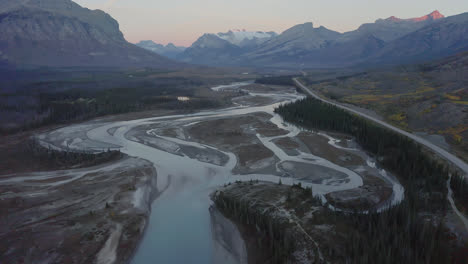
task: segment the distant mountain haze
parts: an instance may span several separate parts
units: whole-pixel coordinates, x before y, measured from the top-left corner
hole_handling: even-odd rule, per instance
[[[178,67],[180,64],[128,43],[124,38],[117,21],[103,11],[84,8],[69,0],[1,0],[0,5],[0,59],[13,65],[20,66],[35,66],[68,67],[82,66],[129,67],[144,66],[160,68]]]
[[[145,40],[135,44],[138,46],[163,56],[170,58],[175,58],[183,52],[186,48],[187,47],[182,47],[176,46],[172,43],[170,43],[165,46],[161,44],[156,43],[150,40]]]

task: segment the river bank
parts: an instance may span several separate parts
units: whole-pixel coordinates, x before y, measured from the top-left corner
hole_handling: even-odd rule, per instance
[[[151,203],[158,193],[156,182],[156,172],[151,163],[140,159],[124,156],[117,160],[87,168],[8,175],[0,178],[1,225],[0,229],[2,260],[6,263],[125,263],[130,259],[142,236],[148,221]]]

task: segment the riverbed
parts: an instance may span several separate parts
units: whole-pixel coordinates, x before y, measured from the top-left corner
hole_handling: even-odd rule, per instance
[[[320,196],[325,203],[327,194],[348,191],[346,198],[354,196],[348,192],[360,193],[359,188],[366,184],[363,180],[364,175],[382,179],[382,187],[390,190],[391,195],[385,198],[377,196],[375,205],[381,208],[401,202],[403,189],[396,179],[384,171],[377,168],[370,157],[352,144],[323,133],[307,131],[286,123],[273,111],[278,105],[304,98],[294,88],[258,85],[247,82],[214,87],[217,92],[241,90],[233,107],[184,115],[176,115],[153,117],[128,121],[107,122],[95,121],[67,127],[38,136],[44,146],[55,149],[68,149],[95,152],[118,149],[125,154],[151,162],[157,171],[157,188],[160,195],[151,206],[151,212],[144,236],[131,263],[246,263],[245,246],[239,233],[230,221],[218,215],[215,225],[209,209],[212,204],[209,196],[217,187],[236,181],[260,180],[288,184],[300,183],[312,188],[313,195]],[[326,146],[321,146],[316,153],[300,142],[300,133],[309,133],[326,139]],[[327,151],[335,152],[338,160],[346,160],[348,155],[358,155],[363,161],[358,164],[338,164],[325,158],[321,153]],[[300,143],[296,151],[288,151],[277,143],[280,139],[289,139]],[[223,234],[221,230],[229,230],[229,235]],[[223,225],[230,228],[218,228]]]

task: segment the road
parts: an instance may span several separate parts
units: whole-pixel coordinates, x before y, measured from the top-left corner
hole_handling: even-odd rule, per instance
[[[294,82],[304,91],[309,95],[324,102],[335,106],[353,113],[377,123],[396,132],[404,135],[427,147],[432,150],[437,154],[458,167],[464,172],[466,178],[468,179],[468,164],[459,158],[445,150],[422,138],[418,136],[398,128],[387,123],[383,121],[361,112],[351,108],[322,98],[316,94],[307,87],[300,82],[297,78],[293,78]]]
[[[433,151],[437,154],[458,167],[464,172],[464,177],[468,179],[468,164],[463,161],[454,155],[428,141],[413,134],[398,128],[387,123],[383,121],[351,108],[346,106],[341,105],[331,101],[325,99],[319,96],[306,86],[300,82],[297,78],[293,78],[293,80],[296,84],[299,87],[305,92],[312,97],[337,107],[348,111],[375,122],[383,126],[396,132],[406,136],[427,147]],[[458,216],[464,225],[468,232],[468,219],[457,209],[452,196],[452,191],[449,184],[447,184],[448,190],[448,199],[452,208],[457,216]]]

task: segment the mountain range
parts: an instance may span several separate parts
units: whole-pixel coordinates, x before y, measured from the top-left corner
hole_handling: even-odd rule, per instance
[[[354,31],[342,33],[331,30],[322,26],[316,27],[310,22],[294,26],[279,34],[272,32],[237,30],[231,30],[225,33],[205,34],[199,38],[188,48],[180,47],[170,44],[165,46],[149,41],[142,41],[135,45],[126,41],[116,20],[103,11],[84,8],[70,0],[0,0],[0,68],[41,66],[54,67],[148,67],[169,69],[184,67],[185,63],[215,66],[236,66],[292,68],[329,68],[336,67],[392,65],[406,63],[413,63],[440,58],[468,50],[468,12],[446,18],[437,11],[421,17],[408,19],[391,17],[364,24]]]
[[[158,54],[169,58],[175,58],[183,52],[186,48],[187,47],[176,46],[172,43],[170,43],[165,46],[161,44],[155,43],[154,41],[150,40],[144,40],[137,43],[135,44],[140,47]]]
[[[231,31],[225,34],[206,34],[201,37],[176,58],[191,63],[210,65],[225,65],[270,67],[310,68],[343,67],[357,65],[389,65],[423,61],[427,59],[434,59],[454,54],[468,49],[468,13],[450,17],[446,17],[436,11],[418,18],[402,19],[393,16],[386,19],[379,19],[374,22],[361,25],[357,30],[341,33],[322,27],[316,27],[310,22],[294,26],[278,35],[273,33],[263,38],[252,41],[247,45],[235,38],[224,36],[236,34]]]
[[[278,35],[274,32],[251,31],[241,30],[231,30],[225,33],[209,34],[203,35],[181,54],[176,58],[185,62],[190,63],[212,65],[224,65],[229,61],[242,55],[258,47]]]
[[[165,68],[178,67],[179,64],[168,59],[131,44],[125,40],[117,21],[103,11],[84,8],[69,0],[0,0],[0,64],[6,64],[18,66],[47,66],[52,67],[75,66],[123,67],[146,66],[158,68]]]

